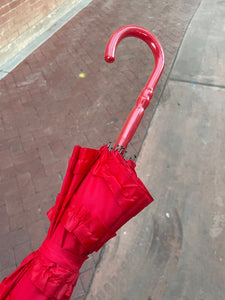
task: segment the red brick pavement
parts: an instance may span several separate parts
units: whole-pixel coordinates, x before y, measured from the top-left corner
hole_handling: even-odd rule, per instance
[[[111,140],[115,141],[128,114],[133,106],[137,96],[145,84],[153,66],[153,58],[147,46],[142,41],[130,38],[123,41],[118,47],[116,63],[109,65],[104,62],[104,50],[108,39],[113,31],[122,25],[135,24],[148,28],[158,37],[165,51],[166,67],[155,93],[154,98],[129,148],[130,153],[138,152],[141,146],[155,108],[162,92],[178,49],[188,24],[201,0],[142,1],[94,0],[88,7],[84,9],[60,30],[26,59],[4,79],[0,81],[1,124],[0,139],[0,188],[1,192],[0,203],[0,280],[11,273],[29,252],[38,248],[46,234],[49,224],[45,213],[54,203],[56,196],[60,189],[69,157],[75,144],[97,148]],[[100,255],[95,253],[89,259],[82,268],[80,278],[71,299],[84,299]],[[85,73],[85,78],[78,78],[81,72]]]

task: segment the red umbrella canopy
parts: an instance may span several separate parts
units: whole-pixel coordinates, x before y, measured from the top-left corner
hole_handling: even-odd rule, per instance
[[[32,299],[45,300],[69,300],[79,275],[79,269],[90,253],[97,251],[111,238],[115,236],[117,230],[154,200],[135,173],[135,164],[132,160],[126,161],[122,155],[142,118],[145,109],[149,103],[154,89],[163,70],[164,60],[162,48],[156,38],[148,31],[141,27],[130,25],[121,28],[113,34],[106,49],[106,60],[111,63],[114,59],[115,49],[121,39],[127,36],[135,36],[144,40],[151,48],[155,57],[155,67],[149,80],[138,98],[135,108],[131,112],[117,141],[116,146],[111,150],[104,146],[98,150],[76,146],[69,161],[68,167],[62,187],[54,205],[47,214],[50,221],[50,227],[46,238],[39,249],[26,257],[18,268],[8,277],[4,279],[0,285],[0,300]]]
[[[48,234],[39,250],[32,253],[23,261],[18,269],[2,282],[0,286],[0,299],[62,299],[69,299],[79,275],[79,270],[87,255],[100,249],[110,238],[114,237],[117,230],[146,206],[154,200],[137,176],[135,170],[135,164],[132,160],[126,161],[120,153],[114,150],[110,151],[104,145],[100,150],[96,150],[75,146],[61,191],[57,198],[55,206],[47,213],[51,223]]]

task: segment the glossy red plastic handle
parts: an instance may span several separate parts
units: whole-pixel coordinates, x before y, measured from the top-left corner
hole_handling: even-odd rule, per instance
[[[144,111],[148,106],[153,95],[153,92],[156,86],[164,68],[164,53],[162,48],[159,42],[155,36],[151,32],[144,28],[139,26],[133,25],[128,25],[123,27],[122,27],[115,31],[110,38],[107,44],[105,52],[105,60],[109,63],[114,62],[116,49],[118,45],[121,40],[127,37],[136,37],[141,39],[147,43],[152,51],[154,56],[155,61],[155,65],[153,70],[144,88],[137,99],[136,104],[129,115],[119,136],[114,147],[114,149],[119,146],[123,146],[124,152],[137,129],[144,114]]]

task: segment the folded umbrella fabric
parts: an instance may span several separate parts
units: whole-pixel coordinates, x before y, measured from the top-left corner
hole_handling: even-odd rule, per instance
[[[75,146],[72,156],[69,162],[68,167],[61,191],[57,198],[56,203],[47,214],[51,223],[47,236],[40,248],[25,258],[19,267],[8,277],[4,279],[0,286],[0,300],[29,299],[69,299],[79,275],[79,269],[90,253],[97,251],[111,238],[115,236],[118,229],[150,203],[154,200],[135,173],[135,164],[132,160],[126,161],[118,151],[109,151],[106,145],[97,150]]]

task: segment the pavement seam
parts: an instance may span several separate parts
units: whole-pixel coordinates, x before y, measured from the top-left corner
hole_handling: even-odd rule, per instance
[[[192,80],[179,79],[171,77],[169,80],[176,82],[181,82],[194,85],[199,85],[208,87],[212,87],[216,88],[225,89],[225,85],[221,85],[212,83],[203,82],[197,81],[192,79]]]
[[[92,276],[91,281],[90,281],[87,289],[84,296],[84,300],[86,300],[89,293],[90,289],[92,285],[93,280],[98,267],[100,263],[102,258],[105,251],[105,246],[103,246],[103,247],[100,251],[100,253],[96,264],[95,265],[95,269]]]

